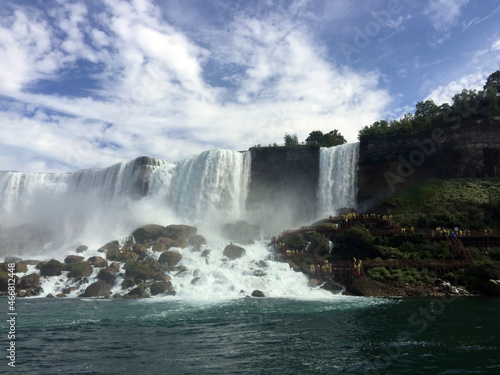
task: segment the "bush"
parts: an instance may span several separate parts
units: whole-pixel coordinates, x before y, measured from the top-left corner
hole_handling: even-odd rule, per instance
[[[295,250],[302,250],[306,247],[306,242],[301,234],[292,234],[284,237],[282,241],[286,245],[288,249]]]
[[[335,247],[339,249],[339,253],[342,259],[350,259],[354,257],[361,259],[369,258],[373,258],[379,255],[377,249],[374,245],[374,238],[366,228],[362,227],[354,227],[340,232],[335,238]]]
[[[304,233],[304,240],[310,242],[307,246],[308,253],[321,256],[327,254],[329,250],[329,242],[327,238],[322,234],[314,231]]]

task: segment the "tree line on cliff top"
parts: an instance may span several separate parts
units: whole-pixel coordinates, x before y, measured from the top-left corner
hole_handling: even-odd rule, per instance
[[[432,100],[421,101],[416,104],[416,110],[414,114],[410,113],[404,115],[401,119],[388,122],[387,120],[376,121],[371,126],[366,126],[359,131],[358,138],[361,141],[396,136],[401,137],[414,136],[427,130],[439,124],[439,126],[454,126],[461,123],[462,120],[470,118],[475,119],[492,118],[500,115],[500,69],[490,75],[481,91],[464,89],[459,93],[453,96],[451,105],[445,103],[439,106],[435,104]]]
[[[339,145],[344,144],[347,142],[343,135],[336,129],[335,129],[327,133],[324,133],[319,130],[312,131],[306,139],[305,142],[308,145],[313,146],[326,147],[330,147]],[[294,146],[299,144],[298,138],[296,134],[285,133],[284,138],[285,146]]]

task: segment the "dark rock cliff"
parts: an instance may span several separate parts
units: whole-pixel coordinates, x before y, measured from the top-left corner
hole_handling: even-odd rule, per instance
[[[268,210],[271,216],[275,210],[280,210],[291,218],[306,220],[314,218],[316,207],[316,195],[319,173],[319,147],[297,146],[295,147],[267,147],[250,149],[252,159],[251,170],[251,177],[247,202],[247,207],[250,212],[259,212],[263,214]]]
[[[415,137],[402,139],[393,137],[389,138],[372,140],[360,143],[360,153],[358,175],[358,206],[361,211],[368,210],[391,194],[415,183],[430,178],[458,178],[471,177],[475,178],[500,177],[500,121],[470,120],[462,124],[451,127],[439,127]]]

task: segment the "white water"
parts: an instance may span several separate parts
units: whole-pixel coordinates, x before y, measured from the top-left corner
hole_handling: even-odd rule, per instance
[[[0,172],[0,189],[3,193],[0,199],[0,228],[4,229],[24,224],[41,228],[46,232],[52,231],[55,235],[51,242],[42,244],[35,248],[23,247],[15,254],[2,248],[3,255],[21,256],[25,259],[37,257],[41,259],[55,258],[62,261],[67,254],[73,254],[77,245],[86,244],[90,248],[84,256],[103,255],[96,250],[108,241],[121,238],[140,225],[151,223],[163,224],[184,223],[199,226],[201,235],[212,236],[202,250],[211,249],[207,259],[190,247],[183,249],[171,249],[184,255],[179,265],[188,267],[186,272],[170,275],[178,298],[193,300],[224,300],[248,296],[256,289],[261,290],[266,296],[305,299],[333,298],[331,293],[317,288],[308,288],[306,276],[291,269],[287,263],[272,260],[270,251],[263,242],[244,246],[247,254],[236,260],[226,260],[222,252],[228,241],[220,238],[211,231],[225,223],[245,218],[245,204],[250,176],[250,153],[225,150],[211,150],[176,163],[155,160],[151,165],[138,166],[136,161],[120,163],[105,169],[85,170],[70,174],[28,174],[13,172]],[[320,177],[317,204],[331,214],[340,207],[355,207],[355,177],[358,148],[356,144],[320,150]],[[62,277],[42,278],[43,295],[60,293],[68,285],[77,287],[69,296],[79,296],[89,284],[77,285],[62,274]],[[111,292],[123,294],[120,277]],[[149,193],[143,198],[144,181],[149,181]],[[94,269],[94,273],[88,278],[90,283],[96,280],[98,269]],[[29,233],[22,228],[18,233],[25,235]],[[150,255],[157,258],[160,254],[150,251]],[[31,265],[28,273],[38,272]]]
[[[320,148],[320,172],[317,195],[317,210],[319,217],[323,217],[336,214],[341,208],[356,208],[357,180],[357,171],[359,151],[359,143],[351,143],[328,148]]]

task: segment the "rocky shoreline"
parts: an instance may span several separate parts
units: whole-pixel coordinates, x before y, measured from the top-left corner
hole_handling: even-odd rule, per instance
[[[171,225],[165,226],[153,224],[137,228],[123,245],[113,240],[97,250],[100,255],[85,256],[89,251],[88,247],[83,245],[76,248],[73,254],[66,256],[63,262],[53,259],[46,261],[28,260],[12,257],[6,257],[4,263],[0,263],[0,295],[7,295],[8,273],[8,264],[15,264],[16,279],[16,296],[21,297],[38,296],[43,293],[41,282],[48,279],[54,284],[59,284],[59,294],[46,294],[46,297],[105,297],[146,298],[152,296],[174,296],[176,292],[171,280],[171,275],[178,275],[187,271],[186,267],[178,264],[182,258],[179,250],[189,247],[208,263],[211,250],[207,248],[205,238],[197,233],[197,227],[185,225]],[[245,254],[245,248],[229,243],[225,248],[223,254],[228,260],[238,259]],[[264,297],[264,293],[255,289],[249,296]],[[193,278],[191,284],[197,283],[197,278]]]

